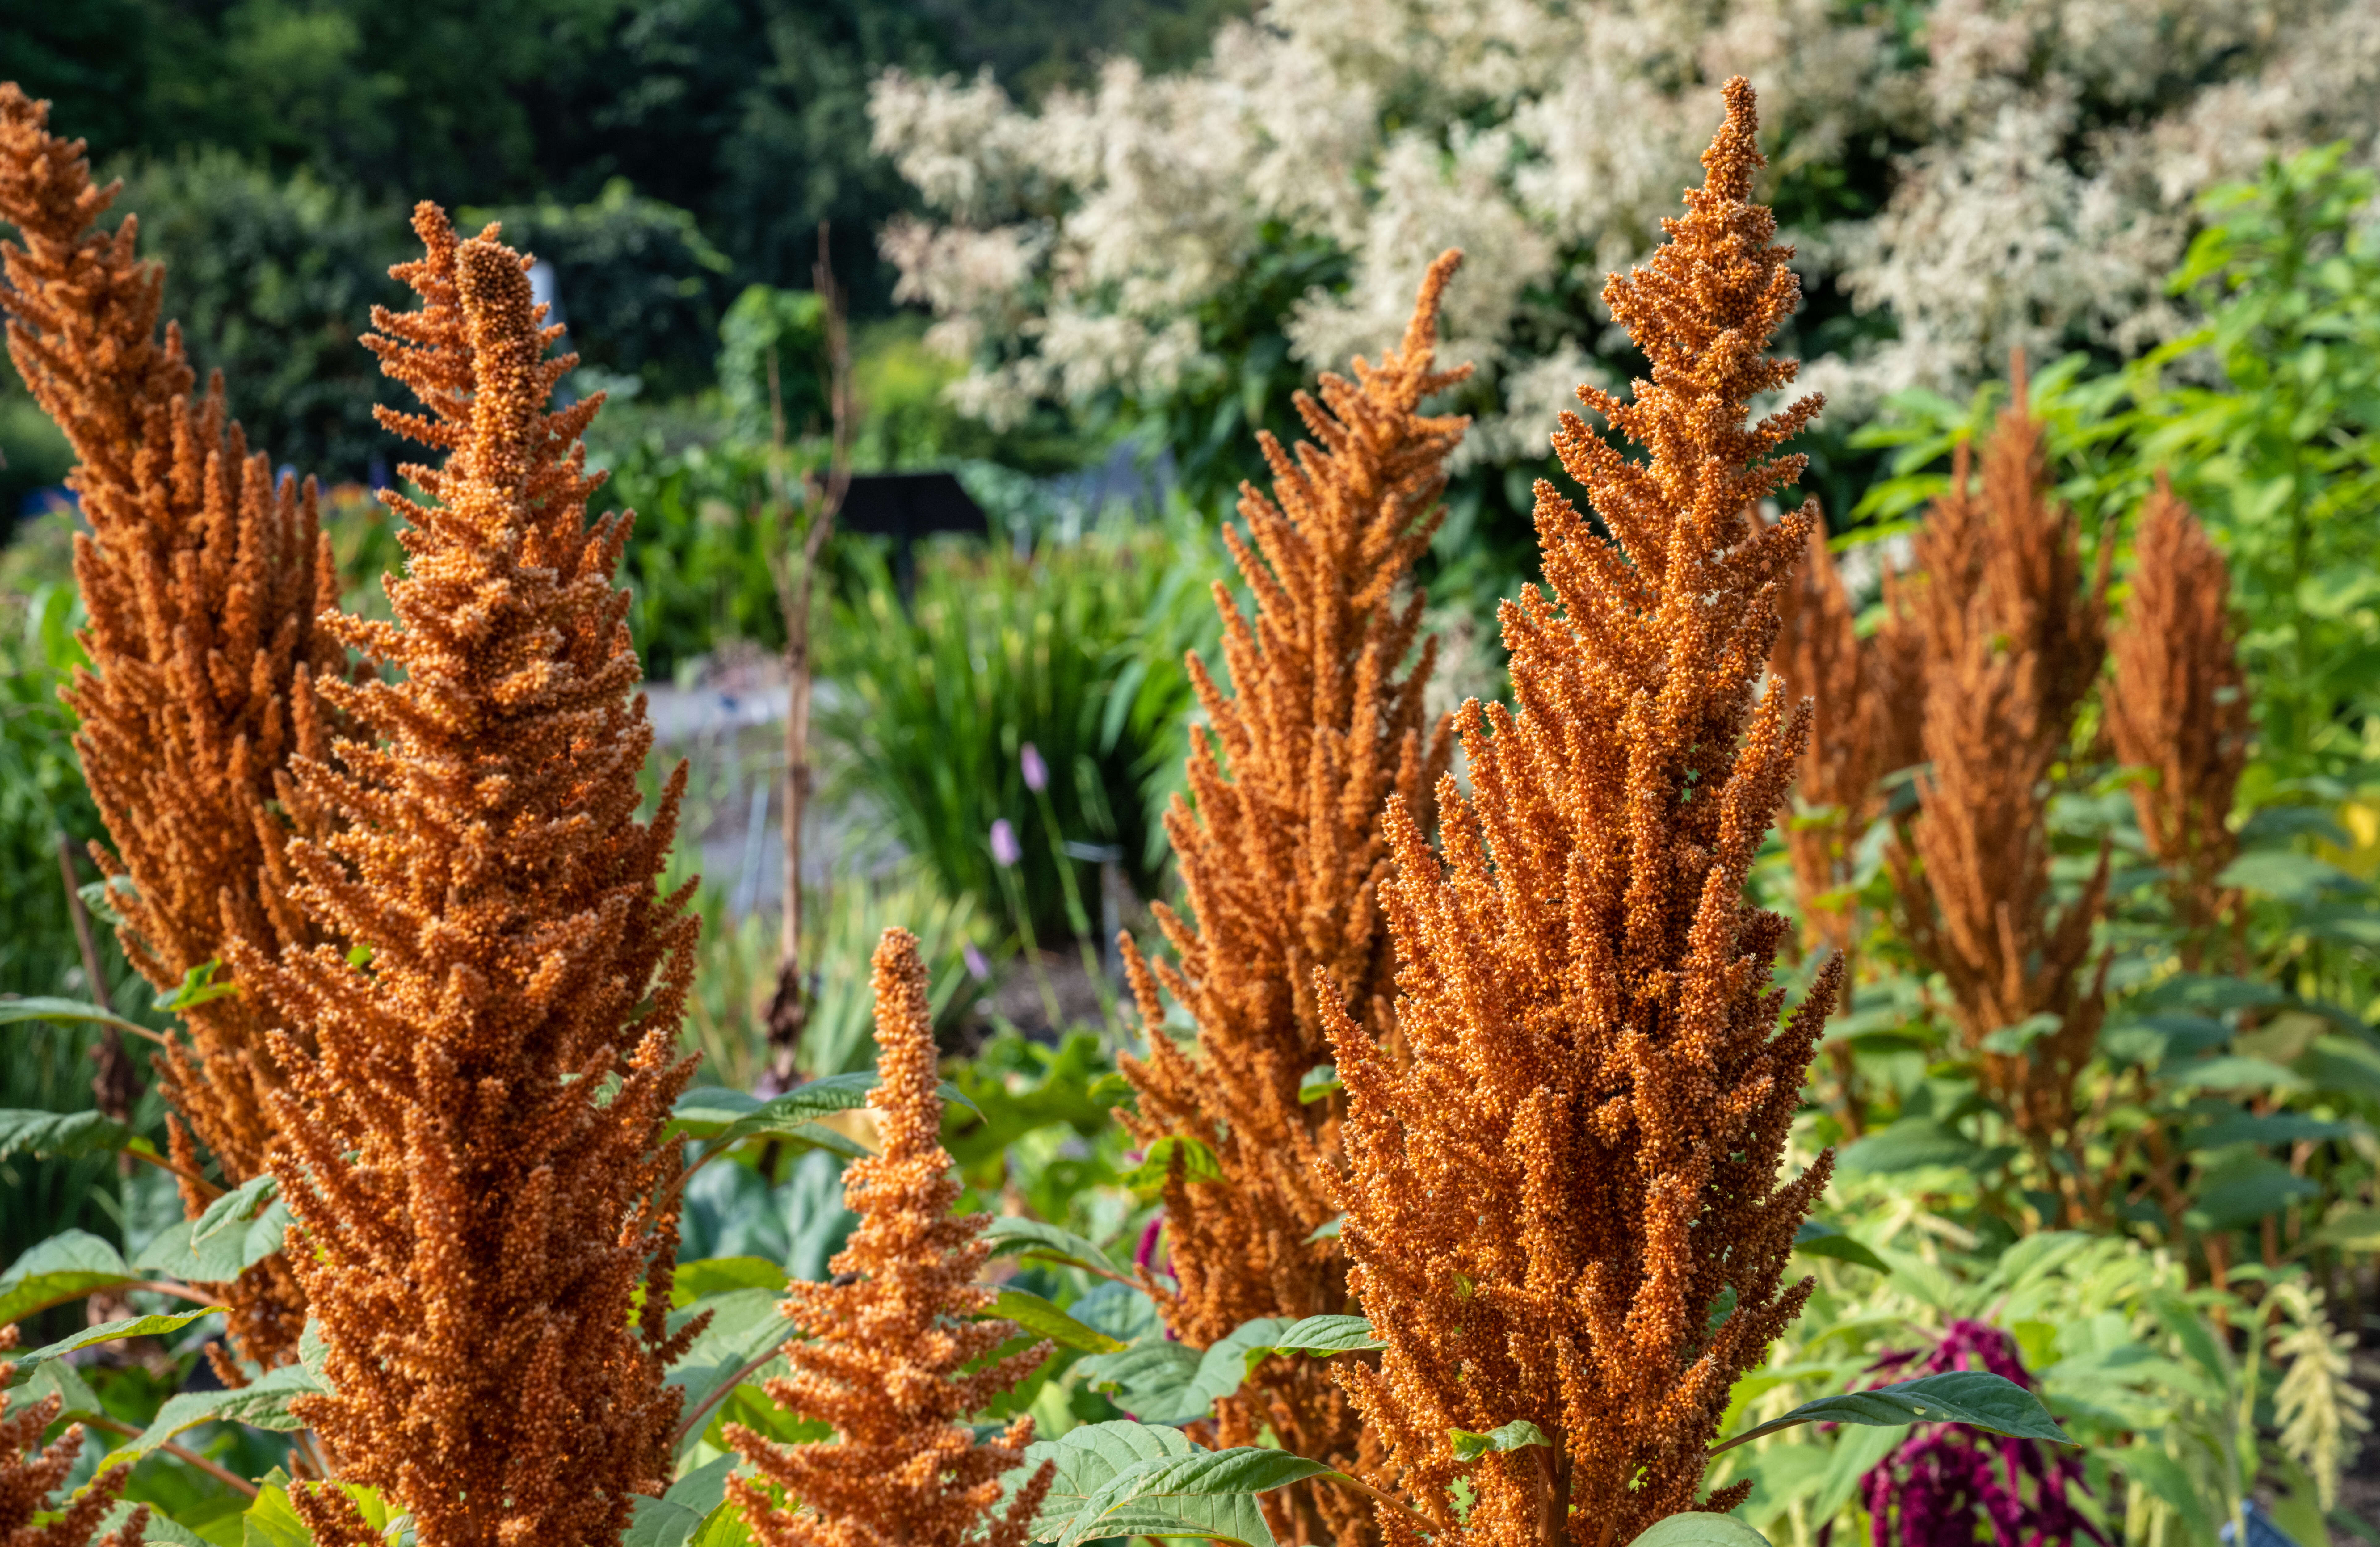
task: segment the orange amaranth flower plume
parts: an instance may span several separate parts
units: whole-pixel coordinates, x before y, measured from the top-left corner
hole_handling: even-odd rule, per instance
[[[2106,857],[2075,901],[2053,908],[2046,780],[2070,743],[2075,715],[2104,659],[2107,550],[2103,548],[2095,579],[2085,584],[2075,517],[2051,499],[2039,427],[2029,412],[2020,361],[2014,399],[1981,451],[1980,478],[1969,479],[1970,458],[1956,460],[1951,488],[1930,509],[1914,554],[1923,579],[1912,588],[1925,683],[1922,741],[1929,769],[1919,784],[1921,808],[1907,843],[1888,850],[1906,936],[1923,965],[1943,976],[1962,1040],[1980,1054],[1986,1083],[2035,1147],[2050,1145],[2070,1125],[2072,1083],[2094,1048],[2104,1011],[2101,978],[2087,968],[2107,881]],[[2018,1029],[2022,1047],[1986,1046],[2004,1029]],[[2058,1170],[2070,1199],[2080,1185],[2071,1167]]]
[[[2247,685],[2237,658],[2227,565],[2202,526],[2160,477],[2140,517],[2131,597],[2112,644],[2114,682],[2105,700],[2107,727],[2120,760],[2152,774],[2131,786],[2136,812],[2150,851],[2166,869],[2177,918],[2187,932],[2183,946],[2187,966],[2202,966],[2209,934],[2218,926],[2226,899],[2216,879],[2237,851],[2228,820],[2252,736]]]
[[[727,1489],[763,1547],[954,1547],[977,1540],[994,1547],[1020,1547],[1051,1478],[1048,1462],[1026,1480],[1006,1512],[996,1512],[1003,1473],[1017,1466],[1032,1438],[1032,1419],[1018,1415],[1000,1438],[978,1445],[964,1420],[1035,1370],[1050,1351],[1044,1342],[965,1374],[963,1370],[1016,1334],[1015,1325],[999,1319],[974,1320],[996,1297],[975,1280],[990,1248],[979,1236],[987,1217],[949,1212],[960,1188],[939,1139],[941,1119],[928,979],[912,933],[887,929],[872,959],[880,1083],[870,1094],[883,1151],[845,1172],[845,1200],[860,1220],[847,1246],[832,1260],[833,1282],[793,1285],[781,1309],[810,1339],[786,1346],[791,1375],[766,1382],[766,1390],[788,1412],[832,1425],[832,1442],[781,1447],[737,1423],[726,1426],[727,1442],[791,1501],[781,1504],[760,1481],[732,1477]]]
[[[680,765],[650,822],[638,821],[638,775],[652,742],[614,573],[630,518],[588,519],[582,433],[601,396],[549,413],[549,395],[576,357],[545,358],[558,332],[532,302],[525,259],[486,232],[460,243],[435,205],[414,216],[428,255],[393,270],[422,297],[414,312],[375,311],[374,350],[431,411],[382,422],[449,455],[443,467],[402,469],[435,503],[382,495],[406,519],[407,573],[388,584],[394,623],[337,618],[335,631],[389,677],[322,688],[355,728],[329,763],[301,760],[293,795],[302,815],[341,818],[333,836],[291,844],[298,900],[324,930],[370,950],[239,948],[234,964],[311,1043],[276,1032],[273,1171],[303,1232],[295,1261],[326,1346],[330,1394],[299,1400],[346,1480],[382,1488],[413,1513],[422,1547],[571,1547],[616,1540],[634,1492],[663,1485],[679,1396],[662,1383],[676,1344],[663,1335],[675,1241],[674,1155],[658,1136],[693,1066],[673,1056],[698,921],[657,888],[684,782]],[[294,1502],[325,1542],[371,1537],[343,1493],[300,1488]]]
[[[1791,382],[1798,367],[1763,353],[1800,291],[1769,212],[1752,201],[1756,118],[1752,88],[1739,78],[1726,84],[1727,117],[1664,247],[1604,297],[1653,365],[1630,403],[1585,387],[1579,396],[1650,456],[1633,462],[1569,413],[1553,443],[1611,535],[1603,537],[1550,484],[1539,482],[1536,513],[1550,597],[1532,589],[1500,613],[1518,708],[1464,706],[1459,723],[1475,794],[1440,784],[1443,863],[1398,801],[1387,818],[1396,869],[1383,894],[1399,962],[1401,1064],[1344,1016],[1332,1028],[1349,1098],[1345,1199],[1351,1289],[1387,1346],[1379,1369],[1338,1371],[1389,1453],[1367,1480],[1398,1491],[1449,1540],[1501,1543],[1623,1543],[1662,1516],[1735,1504],[1749,1481],[1702,1498],[1705,1457],[1735,1378],[1756,1362],[1811,1291],[1781,1281],[1796,1229],[1830,1173],[1830,1153],[1792,1181],[1779,1180],[1788,1127],[1841,973],[1833,960],[1781,1032],[1782,993],[1768,981],[1787,921],[1744,901],[1745,879],[1806,739],[1810,709],[1760,685],[1775,637],[1779,587],[1810,539],[1813,506],[1765,527],[1744,514],[1801,473],[1803,458],[1770,455],[1818,410],[1813,396],[1748,425],[1750,401]],[[1548,1444],[1458,1462],[1449,1431],[1487,1431],[1516,1419],[1535,1424]],[[1392,1541],[1420,1541],[1402,1511],[1381,1511]],[[1458,1524],[1449,1490],[1467,1477],[1476,1502]]]
[[[47,133],[47,106],[0,82],[0,216],[18,227],[18,242],[5,248],[9,352],[32,394],[65,432],[79,462],[68,477],[91,530],[76,535],[74,566],[90,622],[80,638],[92,664],[64,694],[80,722],[75,746],[115,851],[93,850],[105,872],[132,882],[113,889],[127,956],[152,983],[169,989],[240,937],[269,950],[318,938],[281,895],[285,823],[270,810],[291,755],[324,745],[310,681],[337,673],[346,655],[317,616],[338,603],[335,576],[312,484],[279,479],[227,418],[219,377],[199,396],[176,328],[157,329],[164,270],[135,258],[136,217],[110,235],[98,226],[117,189],[93,187],[83,145]],[[181,1013],[191,1040],[164,1054],[165,1093],[234,1185],[261,1173],[271,1129],[261,1093],[274,1079],[263,1049],[267,1023],[246,994],[212,997]],[[225,1288],[232,1334],[248,1356],[270,1365],[294,1351],[304,1307],[285,1265],[275,1257]],[[176,1159],[194,1171],[195,1156],[176,1127]],[[195,1213],[210,1195],[186,1183],[186,1206]]]
[[[55,1393],[12,1413],[7,1388],[18,1366],[0,1358],[0,1542],[9,1547],[89,1547],[131,1477],[130,1466],[111,1468],[84,1487],[63,1510],[51,1514],[50,1497],[72,1471],[85,1437],[80,1424],[72,1425],[49,1447],[40,1446],[41,1436],[59,1415],[63,1400]],[[140,1547],[148,1517],[146,1505],[134,1510],[115,1530],[100,1540],[100,1547]],[[0,1353],[15,1347],[18,1334],[16,1326],[0,1327]]]
[[[1147,970],[1127,939],[1124,949],[1144,1013],[1150,1056],[1122,1062],[1140,1098],[1127,1124],[1143,1143],[1183,1135],[1214,1148],[1222,1175],[1219,1183],[1172,1182],[1165,1191],[1171,1261],[1180,1292],[1160,1297],[1169,1329],[1194,1346],[1208,1346],[1252,1317],[1296,1318],[1344,1309],[1344,1260],[1335,1240],[1312,1236],[1336,1212],[1325,1176],[1339,1168],[1340,1097],[1301,1101],[1301,1081],[1332,1056],[1320,1001],[1351,1002],[1369,1035],[1386,1033],[1393,964],[1377,895],[1388,864],[1378,813],[1393,793],[1427,826],[1432,786],[1446,766],[1451,734],[1442,721],[1424,741],[1423,697],[1435,655],[1429,638],[1407,672],[1425,599],[1406,583],[1443,515],[1435,505],[1468,420],[1420,414],[1421,401],[1467,378],[1470,368],[1433,371],[1439,305],[1461,257],[1450,250],[1430,266],[1401,345],[1375,367],[1358,357],[1353,382],[1329,374],[1295,405],[1316,441],[1290,455],[1268,433],[1260,441],[1275,478],[1275,498],[1245,485],[1240,506],[1250,538],[1227,526],[1224,537],[1258,607],[1253,626],[1216,583],[1232,694],[1226,696],[1192,655],[1190,673],[1212,727],[1196,732],[1188,774],[1196,810],[1178,800],[1166,817],[1192,918],[1157,909],[1180,964]],[[1252,1443],[1264,1427],[1298,1454],[1352,1466],[1362,1426],[1318,1361],[1277,1358],[1219,1410],[1220,1444]],[[1369,1508],[1345,1492],[1306,1485],[1267,1496],[1265,1504],[1284,1541],[1368,1540]],[[1178,1049],[1163,1029],[1156,981],[1186,1006],[1198,1030],[1195,1054]]]

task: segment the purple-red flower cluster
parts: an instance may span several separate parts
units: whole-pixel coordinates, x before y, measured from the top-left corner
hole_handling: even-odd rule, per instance
[[[1969,1547],[1978,1540],[1977,1526],[1987,1523],[1993,1547],[2059,1547],[2085,1538],[2105,1547],[2106,1540],[2074,1504],[2074,1494],[2088,1493],[2078,1452],[2039,1442],[1998,1436],[1959,1424],[1925,1425],[1861,1480],[1862,1499],[1873,1520],[1872,1547]],[[1894,1382],[1960,1370],[1987,1370],[2032,1390],[2035,1385],[2009,1334],[1986,1323],[1962,1319],[1952,1322],[1933,1350],[1889,1354],[1872,1369]]]

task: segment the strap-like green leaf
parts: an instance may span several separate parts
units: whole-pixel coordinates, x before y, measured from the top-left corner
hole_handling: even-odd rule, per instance
[[[1715,1453],[1773,1432],[1806,1422],[1832,1422],[1889,1427],[1928,1422],[1959,1422],[2011,1437],[2074,1444],[2032,1393],[2001,1376],[1985,1371],[1961,1370],[1940,1373],[1871,1390],[1847,1393],[1813,1401],[1714,1448]]]
[[[1279,1450],[1249,1446],[1148,1460],[1115,1477],[1085,1503],[1060,1541],[1060,1547],[1071,1547],[1094,1539],[1144,1535],[1194,1535],[1250,1547],[1273,1547],[1273,1539],[1257,1503],[1257,1494],[1307,1479],[1335,1473],[1325,1465]]]
[[[207,1307],[188,1311],[123,1319],[83,1329],[65,1339],[27,1353],[12,1352],[4,1357],[17,1370],[9,1384],[15,1385],[28,1380],[38,1368],[66,1354],[115,1340],[148,1335],[163,1335],[181,1331],[200,1319],[222,1312],[223,1307]]]
[[[1450,1429],[1449,1433],[1455,1459],[1461,1462],[1471,1462],[1491,1453],[1508,1453],[1530,1446],[1548,1447],[1548,1443],[1541,1430],[1526,1419],[1514,1419],[1486,1432]]]
[[[56,1024],[94,1024],[108,1025],[154,1040],[156,1031],[98,1005],[57,997],[0,997],[0,1025],[36,1021]]]
[[[1095,1354],[1113,1353],[1124,1349],[1126,1344],[1080,1322],[1043,1297],[1014,1288],[1002,1288],[988,1314],[1014,1322],[1024,1332],[1067,1347]]]
[[[982,1238],[992,1243],[992,1256],[1012,1255],[1088,1269],[1097,1273],[1129,1278],[1099,1247],[1087,1238],[1058,1226],[1022,1216],[995,1216],[982,1231]]]
[[[1735,1517],[1701,1512],[1672,1515],[1654,1523],[1632,1541],[1628,1547],[1771,1547],[1767,1537]]]

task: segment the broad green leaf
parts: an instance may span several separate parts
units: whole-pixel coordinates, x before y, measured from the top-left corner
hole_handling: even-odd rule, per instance
[[[1461,1462],[1474,1461],[1490,1453],[1508,1453],[1528,1446],[1547,1447],[1549,1443],[1539,1428],[1527,1419],[1513,1419],[1489,1431],[1481,1432],[1452,1429],[1448,1431],[1455,1459]]]
[[[144,1275],[127,1263],[114,1246],[100,1237],[79,1230],[69,1230],[30,1247],[0,1278],[0,1325],[13,1324],[40,1310],[102,1290],[140,1282]]]
[[[631,1520],[622,1538],[622,1547],[691,1547],[704,1535],[704,1529],[724,1505],[725,1484],[740,1457],[728,1453],[698,1468],[675,1481],[660,1499],[639,1496],[631,1499]]]
[[[1828,1422],[1890,1427],[1929,1422],[1959,1422],[2010,1437],[2072,1444],[2034,1394],[1999,1375],[1975,1370],[1943,1372],[1872,1390],[1845,1393],[1805,1404],[1779,1418],[1746,1431],[1715,1449],[1722,1450],[1802,1423]]]
[[[94,1111],[63,1114],[36,1109],[0,1109],[0,1160],[19,1152],[69,1159],[92,1154],[117,1152],[134,1144],[137,1137],[130,1127]]]
[[[163,1231],[138,1254],[134,1266],[192,1284],[227,1283],[250,1267],[283,1249],[287,1231],[296,1222],[285,1200],[275,1196],[256,1217],[237,1228],[223,1227],[201,1242],[192,1240],[199,1221],[181,1221]]]
[[[1733,1516],[1694,1512],[1666,1517],[1643,1531],[1629,1543],[1629,1547],[1771,1547],[1767,1537]]]
[[[1196,1535],[1250,1547],[1274,1547],[1256,1498],[1258,1493],[1333,1471],[1329,1467],[1282,1451],[1251,1446],[1148,1460],[1119,1475],[1085,1502],[1059,1542],[1063,1547],[1096,1539],[1144,1535]]]
[[[1315,1228],[1306,1238],[1309,1244],[1328,1239],[1339,1238],[1342,1233],[1345,1217],[1343,1213],[1329,1220]]]
[[[1089,1385],[1111,1395],[1118,1407],[1139,1420],[1149,1423],[1183,1423],[1204,1416],[1211,1399],[1191,1400],[1190,1387],[1200,1368],[1201,1356],[1195,1350],[1159,1336],[1113,1353],[1088,1357],[1075,1367]]]
[[[1345,1089],[1334,1065],[1323,1064],[1316,1066],[1303,1076],[1297,1095],[1301,1104],[1310,1104]]]
[[[1807,1254],[1847,1261],[1889,1274],[1890,1267],[1870,1249],[1836,1227],[1818,1221],[1808,1220],[1797,1228],[1794,1249]]]
[[[1127,1346],[1151,1335],[1162,1335],[1162,1319],[1154,1302],[1135,1286],[1102,1280],[1070,1308],[1070,1313],[1084,1323],[1108,1334]]]
[[[2240,1054],[2224,1054],[2161,1067],[2158,1078],[2174,1090],[2301,1090],[2308,1088],[2311,1081],[2295,1071],[2265,1059]]]
[[[2241,1112],[2215,1121],[2185,1136],[2184,1147],[2192,1151],[2206,1151],[2240,1143],[2279,1144],[2346,1139],[2359,1131],[2359,1125],[2319,1119],[2299,1111],[2255,1114]]]
[[[778,1310],[781,1292],[763,1288],[743,1288],[706,1297],[671,1314],[668,1324],[673,1334],[707,1311],[713,1318],[665,1377],[665,1383],[685,1390],[684,1411],[690,1412],[703,1404],[737,1370],[793,1338],[800,1330]]]
[[[2063,1025],[2063,1019],[2056,1014],[2041,1011],[2011,1025],[1998,1028],[1986,1035],[1980,1044],[1985,1052],[2005,1055],[2013,1055],[2022,1053],[2031,1042],[2058,1031]]]
[[[101,1463],[103,1467],[143,1456],[188,1429],[208,1421],[230,1421],[281,1432],[303,1429],[306,1425],[288,1411],[288,1403],[297,1396],[322,1393],[324,1389],[301,1364],[273,1369],[238,1391],[182,1392],[167,1399],[140,1435],[124,1442]]]
[[[759,1288],[782,1293],[789,1284],[789,1276],[783,1267],[766,1259],[747,1255],[698,1260],[677,1264],[673,1273],[672,1293],[674,1306],[681,1309],[703,1297],[743,1288]]]
[[[1198,1139],[1177,1135],[1161,1138],[1149,1147],[1143,1160],[1122,1178],[1124,1185],[1139,1193],[1153,1195],[1164,1186],[1178,1155],[1185,1182],[1203,1183],[1221,1180],[1223,1174],[1212,1149]]]
[[[2285,850],[2263,850],[2242,854],[2229,863],[2217,879],[2216,885],[2253,891],[2284,902],[2308,902],[2326,890],[2341,888],[2361,889],[2362,883],[2335,865],[2311,856]]]
[[[191,1225],[190,1239],[194,1248],[234,1227],[248,1224],[278,1195],[278,1180],[269,1173],[259,1175],[212,1200]]]
[[[72,1364],[54,1359],[36,1368],[30,1376],[6,1393],[11,1408],[21,1411],[55,1395],[60,1401],[59,1419],[67,1420],[108,1416],[103,1403]]]
[[[1247,1372],[1252,1374],[1257,1365],[1272,1352],[1300,1352],[1325,1358],[1340,1353],[1376,1350],[1386,1347],[1366,1318],[1349,1315],[1317,1315],[1291,1323],[1276,1335],[1269,1347],[1250,1348],[1246,1356]]]
[[[1985,1153],[1966,1137],[1930,1117],[1904,1117],[1881,1131],[1857,1140],[1840,1153],[1837,1169],[1844,1173],[1894,1174],[1936,1165],[1974,1166]]]
[[[2380,1054],[2360,1041],[2336,1036],[2319,1037],[2298,1062],[2316,1090],[2380,1101]]]
[[[149,1512],[143,1524],[142,1541],[164,1547],[213,1547],[203,1537],[166,1517],[153,1504],[145,1506]],[[94,1543],[121,1531],[135,1512],[144,1505],[119,1497],[109,1507],[90,1538]]]
[[[34,1370],[67,1353],[115,1340],[146,1335],[163,1335],[179,1331],[206,1317],[223,1312],[224,1307],[206,1307],[189,1311],[124,1319],[83,1329],[65,1339],[33,1351],[0,1356],[16,1366],[16,1373],[9,1384],[17,1384],[29,1378]]]
[[[1146,1425],[1125,1419],[1080,1426],[1053,1440],[1037,1442],[1026,1447],[1021,1465],[1003,1475],[1003,1497],[998,1512],[1003,1514],[1018,1490],[1046,1462],[1053,1465],[1051,1482],[1029,1531],[1032,1541],[1054,1541],[1063,1535],[1087,1501],[1121,1473],[1149,1460],[1196,1454],[1197,1448],[1175,1428]]]
[[[1050,1340],[1059,1346],[1096,1354],[1120,1352],[1127,1346],[1123,1342],[1085,1324],[1043,1297],[1014,1288],[1002,1288],[988,1314],[1011,1321],[1026,1334]]]
[[[38,1020],[60,1025],[79,1023],[109,1025],[147,1037],[157,1035],[152,1029],[97,1005],[57,997],[0,997],[0,1026]]]
[[[2206,1169],[2193,1181],[2191,1206],[2185,1210],[2185,1219],[2195,1228],[2239,1228],[2251,1225],[2295,1203],[2318,1195],[2321,1188],[2312,1180],[2293,1174],[2288,1166],[2266,1155],[2249,1152]]]
[[[1099,1246],[1085,1237],[1058,1226],[1015,1215],[994,1216],[982,1232],[982,1238],[992,1243],[992,1255],[1016,1255],[1025,1259],[1048,1261],[1122,1277],[1128,1277]]]
[[[296,1513],[284,1486],[265,1486],[242,1516],[242,1547],[312,1547],[312,1535]]]

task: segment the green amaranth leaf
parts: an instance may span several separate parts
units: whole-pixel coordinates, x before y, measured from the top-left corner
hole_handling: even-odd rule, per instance
[[[1451,1428],[1448,1431],[1456,1461],[1470,1462],[1490,1453],[1507,1453],[1529,1446],[1548,1446],[1548,1443],[1539,1428],[1528,1420],[1514,1419],[1484,1433]]]
[[[235,1391],[187,1392],[168,1398],[141,1434],[125,1442],[101,1462],[103,1468],[122,1460],[134,1460],[202,1422],[223,1420],[278,1431],[292,1431],[307,1426],[288,1411],[288,1403],[297,1396],[323,1393],[324,1389],[303,1365],[289,1365],[267,1371],[249,1385]]]
[[[155,1004],[160,1010],[179,1013],[217,999],[240,993],[238,986],[231,981],[216,982],[213,976],[223,968],[220,959],[210,959],[188,968],[180,982],[172,990],[157,998]]]
[[[1212,1149],[1198,1139],[1176,1135],[1162,1138],[1148,1147],[1144,1159],[1122,1178],[1124,1185],[1137,1193],[1152,1196],[1162,1188],[1179,1155],[1184,1182],[1200,1183],[1220,1181],[1223,1174]]]
[[[1298,1092],[1300,1104],[1310,1104],[1345,1088],[1334,1065],[1322,1063],[1308,1071],[1302,1078]]]
[[[224,1307],[206,1307],[184,1312],[143,1316],[120,1320],[85,1328],[63,1340],[27,1353],[9,1352],[5,1358],[16,1366],[12,1385],[27,1381],[38,1368],[68,1353],[115,1340],[149,1335],[163,1335],[181,1331],[199,1320],[223,1312]]]
[[[42,1309],[103,1290],[139,1282],[145,1276],[126,1262],[114,1245],[87,1232],[70,1229],[29,1248],[0,1279],[0,1326],[17,1322]]]
[[[36,1021],[56,1024],[94,1024],[108,1025],[146,1037],[156,1037],[154,1030],[95,1005],[56,997],[0,997],[0,1025]]]
[[[268,1172],[252,1179],[213,1200],[192,1224],[189,1237],[194,1248],[230,1228],[247,1224],[278,1195],[278,1180]]]
[[[1273,1353],[1304,1353],[1323,1358],[1342,1353],[1382,1349],[1388,1346],[1377,1336],[1366,1318],[1349,1315],[1317,1315],[1291,1323],[1276,1335],[1269,1346],[1250,1348],[1245,1355],[1246,1372],[1252,1375],[1256,1367]]]
[[[1329,1239],[1338,1238],[1342,1236],[1345,1219],[1343,1212],[1315,1228],[1306,1238],[1308,1244]]]
[[[992,1256],[1014,1254],[1025,1259],[1052,1261],[1123,1278],[1129,1278],[1100,1248],[1085,1237],[1058,1226],[1019,1216],[996,1216],[986,1225],[981,1237],[993,1244]]]
[[[224,1227],[201,1242],[193,1242],[197,1221],[181,1220],[162,1232],[140,1251],[133,1266],[193,1284],[229,1282],[247,1269],[283,1249],[286,1234],[295,1222],[286,1201],[275,1196],[254,1219],[237,1228]]]
[[[1121,1420],[1080,1426],[1053,1440],[1037,1442],[1026,1447],[1021,1465],[1003,1475],[1003,1501],[994,1513],[1002,1518],[1018,1489],[1047,1461],[1053,1468],[1051,1482],[1029,1530],[1032,1541],[1054,1541],[1060,1539],[1088,1499],[1123,1472],[1149,1460],[1195,1454],[1198,1449],[1176,1429]]]
[[[1127,1346],[1123,1342],[1079,1322],[1044,1297],[1014,1288],[1002,1288],[988,1314],[1011,1321],[1026,1333],[1067,1347],[1095,1354],[1120,1352]]]
[[[1667,1517],[1649,1527],[1631,1541],[1628,1547],[1771,1547],[1767,1537],[1735,1517],[1704,1512],[1694,1512]]]
[[[18,1152],[66,1159],[123,1151],[137,1142],[137,1136],[128,1126],[92,1111],[64,1114],[37,1109],[0,1109],[0,1160]]]
[[[1322,1464],[1279,1450],[1250,1446],[1148,1460],[1117,1476],[1085,1502],[1059,1542],[1063,1547],[1096,1539],[1145,1535],[1195,1535],[1251,1547],[1273,1547],[1273,1539],[1256,1500],[1257,1494],[1309,1478],[1337,1474]]]
[[[1188,1423],[1205,1415],[1208,1401],[1191,1399],[1190,1387],[1200,1368],[1201,1354],[1160,1334],[1116,1352],[1086,1358],[1075,1367],[1087,1383],[1111,1395],[1119,1407],[1141,1421],[1155,1424]]]
[[[2032,1393],[2004,1377],[1985,1371],[1962,1370],[1940,1373],[1867,1391],[1851,1392],[1813,1401],[1715,1447],[1713,1454],[1801,1423],[1829,1422],[1889,1427],[1928,1422],[1960,1422],[2010,1437],[2074,1444]]]
[[[1832,1225],[1812,1220],[1803,1222],[1797,1230],[1794,1249],[1811,1255],[1844,1261],[1888,1274],[1890,1267],[1870,1249]]]

